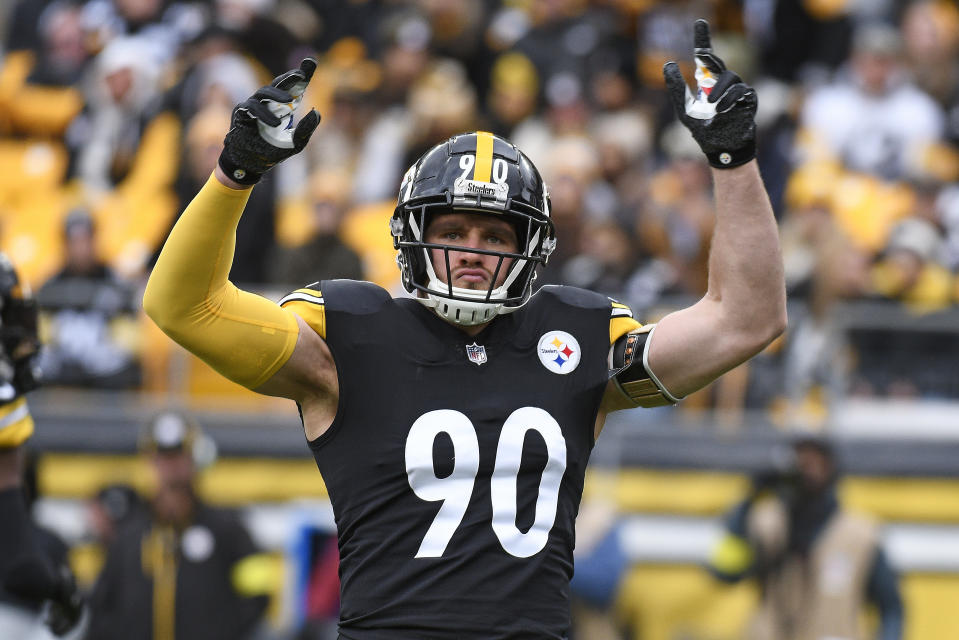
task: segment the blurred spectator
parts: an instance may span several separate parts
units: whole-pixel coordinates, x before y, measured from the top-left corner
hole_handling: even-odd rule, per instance
[[[562,279],[564,283],[613,295],[625,290],[627,281],[637,264],[638,255],[630,233],[620,225],[611,220],[586,223],[580,238],[580,252],[563,266]]]
[[[533,114],[538,104],[539,78],[536,68],[527,57],[517,52],[508,52],[498,57],[492,67],[489,93],[487,94],[486,115],[490,130],[495,133],[506,136],[522,121]]]
[[[850,352],[844,347],[840,319],[834,311],[838,304],[864,298],[871,293],[869,257],[838,232],[822,209],[814,207],[804,212],[795,211],[794,224],[787,231],[784,241],[788,279],[792,294],[806,304],[791,312],[790,327],[786,335],[780,377],[781,387],[775,391],[782,402],[776,406],[776,422],[820,429],[827,418],[832,398],[842,388],[841,377],[849,368]]]
[[[879,627],[874,637],[880,640],[898,640],[902,637],[903,613],[897,578],[882,547],[878,525],[869,518],[849,512],[840,505],[835,488],[841,471],[832,443],[820,436],[807,435],[796,438],[784,462],[756,475],[748,497],[732,509],[726,519],[726,536],[716,545],[708,568],[720,579],[732,583],[748,577],[756,579],[760,587],[761,601],[744,637],[753,640],[800,640],[810,638],[866,638],[860,617],[868,601],[879,609]]]
[[[428,58],[423,49],[425,42],[413,51],[403,48],[386,66],[408,64],[408,68],[400,69],[393,78],[387,78],[388,71],[367,58],[366,48],[358,40],[350,38],[339,42],[326,53],[320,73],[326,76],[330,84],[329,107],[323,115],[325,125],[317,131],[318,141],[308,147],[302,163],[296,162],[282,168],[282,177],[297,172],[293,178],[285,177],[284,183],[305,183],[313,169],[345,171],[355,176],[348,192],[356,203],[374,202],[395,197],[396,185],[403,170],[410,123],[405,105],[407,85],[419,75]],[[377,95],[387,103],[377,109]],[[402,102],[392,103],[394,97]],[[382,80],[387,86],[379,86]]]
[[[779,80],[791,83],[802,81],[812,83],[821,82],[845,62],[849,54],[853,30],[853,20],[849,14],[853,3],[843,2],[810,2],[806,0],[778,0],[771,3],[751,2],[753,8],[772,5],[772,10],[747,11],[745,17],[750,32],[760,47],[763,68],[766,73]]]
[[[682,127],[672,127],[664,134],[663,143],[669,155],[668,162],[649,177],[644,205],[636,211],[635,228],[643,253],[668,263],[675,278],[675,286],[683,293],[698,296],[706,291],[706,268],[714,221],[714,209],[711,182],[708,167],[699,156],[693,156],[694,144],[692,139]],[[663,290],[669,289],[673,283],[663,282]]]
[[[95,224],[86,211],[76,210],[67,217],[64,226],[65,255],[62,270],[48,280],[38,292],[44,346],[41,352],[40,365],[47,383],[107,388],[132,388],[140,384],[140,368],[137,351],[136,306],[132,287],[118,278],[97,256]]]
[[[111,41],[97,57],[87,87],[86,98],[89,109],[82,121],[76,122],[71,136],[78,150],[77,173],[84,186],[95,197],[110,190],[127,176],[144,140],[144,122],[158,103],[160,66],[150,55],[150,46],[145,40],[136,38],[124,38]]]
[[[304,274],[313,281],[338,278],[363,279],[363,265],[357,253],[343,242],[339,234],[342,221],[349,205],[348,194],[349,177],[342,173],[318,170],[311,177],[309,185],[309,205],[310,209],[309,230],[310,239],[305,244],[291,248],[276,248],[271,254],[269,260],[269,281],[276,284],[295,285],[303,279]]]
[[[91,51],[96,54],[108,47],[111,42],[134,36],[147,48],[150,61],[163,66],[173,61],[181,44],[196,35],[205,25],[207,18],[201,2],[194,0],[86,0],[83,4],[83,20],[86,40]]]
[[[212,444],[191,417],[171,410],[154,417],[143,434],[142,445],[151,462],[157,485],[148,509],[131,516],[108,551],[105,565],[91,596],[91,623],[88,640],[143,638],[187,640],[242,640],[255,634],[268,602],[261,585],[254,578],[262,558],[235,512],[207,506],[195,493],[197,465],[212,462]]]
[[[832,84],[813,89],[805,104],[800,121],[807,137],[803,142],[807,160],[839,159],[849,170],[872,173],[888,181],[919,174],[922,169],[921,159],[928,146],[938,141],[944,132],[944,115],[939,105],[909,80],[903,63],[901,38],[894,28],[880,24],[865,24],[855,31],[848,75],[843,74]]]
[[[238,42],[241,42],[248,53],[266,68],[268,77],[275,76],[298,64],[301,57],[312,53],[309,49],[305,49],[296,35],[271,15],[276,10],[277,0],[214,0],[216,24],[234,33]]]
[[[80,5],[66,0],[59,0],[46,5],[38,17],[36,28],[37,39],[36,48],[9,51],[2,61],[0,72],[0,131],[19,137],[62,137],[69,124],[82,108],[84,101],[77,84],[88,58],[88,53],[84,45]]]
[[[76,155],[75,175],[79,201],[89,207],[100,224],[98,232],[104,259],[124,277],[134,277],[139,275],[175,214],[177,204],[172,188],[177,171],[181,124],[174,111],[162,109],[161,76],[164,69],[151,54],[151,44],[140,36],[113,39],[93,62],[86,83],[87,108],[72,122],[67,138]]]
[[[959,8],[953,3],[930,0],[915,0],[907,4],[901,19],[901,31],[903,39],[905,60],[918,86],[932,97],[944,108],[959,106],[959,37]],[[954,142],[959,141],[959,121],[954,122],[950,115],[948,127]]]
[[[883,298],[901,301],[914,310],[928,312],[942,309],[952,303],[952,276],[941,262],[943,241],[938,229],[926,220],[913,217],[902,221],[893,229],[889,240],[872,272],[873,285],[877,294]]]
[[[548,263],[539,273],[536,283],[551,284],[563,283],[568,274],[568,266],[580,252],[580,244],[587,241],[582,231],[589,221],[587,195],[589,188],[599,173],[599,161],[594,144],[584,136],[570,135],[562,137],[545,139],[547,146],[540,151],[542,157],[541,164],[544,180],[549,184],[551,199],[551,216],[558,237],[571,238],[572,242],[558,243],[557,248],[551,255]],[[531,156],[534,163],[538,161]]]

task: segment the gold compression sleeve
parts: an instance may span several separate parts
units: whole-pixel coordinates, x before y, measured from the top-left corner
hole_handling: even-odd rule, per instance
[[[260,296],[240,290],[228,280],[234,253],[236,227],[252,189],[231,190],[212,176],[184,211],[168,238],[147,284],[143,302],[145,312],[168,336],[226,377],[248,388],[256,388],[273,376],[292,354],[298,334],[298,325],[293,313]]]

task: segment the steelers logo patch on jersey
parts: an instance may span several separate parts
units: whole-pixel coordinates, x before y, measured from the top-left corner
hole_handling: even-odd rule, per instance
[[[549,371],[562,375],[568,374],[577,368],[581,358],[581,351],[578,341],[570,334],[564,331],[554,330],[546,333],[540,338],[537,348],[537,353],[541,362]]]

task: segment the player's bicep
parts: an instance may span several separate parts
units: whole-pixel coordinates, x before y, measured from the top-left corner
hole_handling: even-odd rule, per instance
[[[666,390],[678,398],[700,389],[746,360],[753,354],[750,337],[735,331],[725,322],[718,302],[704,298],[692,306],[670,313],[659,321],[648,345],[646,364]]]

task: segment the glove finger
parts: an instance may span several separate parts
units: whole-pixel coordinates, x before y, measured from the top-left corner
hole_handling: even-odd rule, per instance
[[[755,91],[747,85],[741,83],[732,86],[720,100],[717,105],[717,113],[724,113],[731,110],[738,105],[748,108],[754,109],[757,104],[757,100]]]
[[[708,69],[712,72],[717,74],[725,70],[725,65],[723,61],[712,52],[709,24],[705,19],[697,19],[694,25],[694,56]]]
[[[316,61],[312,58],[306,58],[301,61],[299,69],[289,71],[274,79],[272,86],[288,91],[292,91],[297,84],[302,84],[304,88],[309,82],[317,66]]]
[[[709,23],[704,19],[700,18],[695,21],[694,26],[694,45],[697,55],[701,50],[705,53],[711,53],[711,45]]]
[[[686,105],[691,96],[688,86],[680,71],[677,63],[670,61],[665,64],[663,68],[664,79],[670,99],[678,116],[682,119],[686,116]]]
[[[281,75],[276,77],[271,84],[271,86],[285,90],[291,88],[295,83],[303,81],[304,77],[302,72],[299,69],[288,71]]]
[[[271,86],[260,87],[253,95],[252,98],[256,100],[272,100],[279,103],[287,103],[293,101],[293,96],[287,91]]]
[[[719,75],[709,93],[707,98],[709,102],[716,102],[721,99],[724,95],[733,85],[742,84],[741,78],[734,72],[726,70]]]
[[[282,120],[270,110],[267,103],[256,100],[249,100],[238,107],[238,111],[245,111],[249,117],[260,121],[266,125],[272,127],[278,126]]]
[[[299,70],[304,74],[304,80],[308,83],[311,79],[317,67],[317,63],[315,59],[311,57],[302,59]]]
[[[292,136],[294,148],[298,153],[305,147],[314,131],[317,127],[320,121],[320,115],[315,109],[311,109],[310,112],[303,117],[296,126]]]

